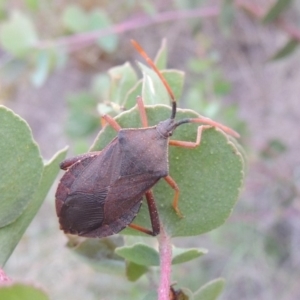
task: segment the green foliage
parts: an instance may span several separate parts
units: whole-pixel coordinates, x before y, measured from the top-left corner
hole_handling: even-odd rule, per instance
[[[88,17],[84,11],[81,7],[75,4],[66,7],[62,17],[62,22],[66,29],[67,29],[72,32],[77,32],[75,33],[84,32],[88,27]]]
[[[124,95],[133,87],[137,80],[137,76],[134,70],[131,65],[127,62],[125,64],[111,68],[108,72],[109,75],[111,80],[110,89],[109,99],[112,99],[112,103],[113,102],[120,105],[123,103]]]
[[[178,264],[184,263],[197,258],[207,253],[208,251],[205,249],[199,249],[193,248],[189,249],[173,247],[173,249],[172,254],[173,252],[172,263],[173,265]]]
[[[267,144],[263,150],[262,148],[261,154],[262,158],[267,159],[273,159],[286,151],[287,149],[286,145],[282,143],[283,142],[277,139],[271,139]]]
[[[132,246],[126,247],[128,246],[121,247],[116,249],[115,253],[129,261],[139,265],[150,266],[159,266],[159,253],[153,248],[145,244],[144,244],[139,243]]]
[[[10,53],[18,57],[24,56],[28,51],[34,47],[38,40],[38,38],[34,23],[33,24],[32,20],[22,13],[18,11],[13,11],[9,19],[5,22],[2,25],[0,33],[0,41],[3,48]]]
[[[25,1],[27,8],[28,8],[33,11],[37,11],[40,5],[39,5],[40,3],[39,2],[41,1],[37,0],[25,0]]]
[[[11,300],[20,300],[18,299],[27,300],[50,300],[47,296],[44,291],[35,287],[18,283],[12,283],[14,284],[0,285],[0,299]]]
[[[220,4],[222,5],[221,7],[219,19],[220,27],[222,31],[226,34],[229,34],[234,22],[236,10],[235,12],[235,4],[233,0],[225,0]]]
[[[113,236],[108,238],[96,239],[89,239],[73,236],[69,238],[67,246],[82,259],[92,267],[97,270],[103,272],[110,274],[115,274],[119,275],[125,273],[125,262],[119,255],[115,254],[115,248],[123,246],[124,243],[122,238],[117,236]]]
[[[0,106],[0,120],[1,118],[0,137],[1,162],[2,168],[0,190],[1,197],[0,208],[0,218],[1,222],[0,227],[0,245],[1,249],[0,256],[0,265],[3,266],[11,254],[40,207],[59,171],[58,164],[65,156],[66,150],[57,153],[50,162],[43,164],[38,148],[32,137],[31,132],[26,122],[7,108]]]
[[[203,286],[197,291],[195,292],[194,296],[194,300],[215,300],[218,298],[222,291],[224,287],[225,281],[224,283],[224,279],[220,278],[218,279],[216,279],[209,282]]]
[[[62,17],[62,22],[65,28],[69,31],[73,33],[83,33],[83,32],[99,30],[108,28],[112,26],[112,22],[108,14],[104,10],[96,9],[88,13],[82,9],[79,5],[74,4],[66,7]],[[108,52],[112,52],[116,50],[118,43],[118,36],[115,34],[111,34],[103,37],[99,37],[96,42],[104,51]]]
[[[137,264],[133,262],[129,261],[128,261],[126,265],[126,276],[128,280],[133,282],[138,280],[142,275],[146,274],[149,270],[149,268],[143,265]]]
[[[167,40],[163,38],[160,49],[158,51],[154,60],[154,62],[157,68],[160,70],[166,69],[167,65]]]
[[[98,128],[100,123],[100,117],[97,115],[96,110],[97,102],[95,98],[89,93],[85,92],[81,92],[73,95],[68,98],[69,111],[69,115],[66,126],[67,134],[72,137],[81,137],[86,136]]]
[[[291,39],[281,48],[271,57],[271,60],[278,60],[286,57],[292,54],[297,48],[299,44],[299,41],[297,40]]]
[[[265,23],[269,23],[274,21],[281,15],[283,11],[285,11],[292,2],[292,0],[277,0],[276,2],[266,14],[263,19],[264,24]]]
[[[3,227],[15,221],[21,215],[28,204],[36,188],[39,184],[43,170],[43,165],[37,144],[33,141],[30,129],[26,123],[21,118],[5,107],[0,106],[0,117],[1,121],[0,134],[0,146],[1,154],[0,158],[2,167],[0,185],[1,194],[0,211],[0,227]]]
[[[237,199],[243,179],[244,160],[238,143],[219,130],[211,128],[204,130],[201,145],[193,150],[171,147],[170,152],[170,174],[178,183],[181,192],[179,206],[185,218],[179,219],[171,206],[174,192],[165,182],[161,181],[154,189],[161,220],[168,233],[173,237],[198,235],[220,226],[230,214]],[[4,108],[0,113],[7,118],[4,123],[9,125],[0,128],[1,137],[0,146],[5,171],[0,183],[0,190],[5,200],[0,203],[0,219],[3,223],[0,229],[0,263],[3,265],[10,255],[38,210],[58,171],[58,164],[65,155],[65,151],[60,151],[48,164],[43,164],[38,148],[33,140],[28,126],[17,116]],[[139,80],[134,68],[128,63],[109,69],[108,74],[96,74],[89,90],[71,96],[68,101],[69,113],[67,132],[73,139],[81,139],[94,132],[99,126],[100,119],[96,111],[117,115],[116,120],[124,127],[141,127],[140,118],[135,105],[137,96],[141,95],[147,106],[146,110],[150,125],[154,125],[170,116],[170,108],[160,104],[170,105],[170,98],[163,84],[155,72],[143,64],[138,63],[144,77]],[[159,265],[159,255],[157,250],[145,243],[125,244],[119,236],[97,240],[93,239],[71,238],[67,246],[82,259],[95,269],[105,273],[126,275],[129,281],[135,281]],[[12,65],[20,68],[21,72],[26,68],[30,68],[32,83],[37,87],[43,84],[52,70],[64,64],[68,56],[63,49],[56,49],[53,45],[43,48],[35,47],[39,40],[33,21],[24,13],[16,12],[2,25],[0,33],[0,42],[4,49],[18,58]],[[217,69],[213,54],[210,58],[196,59],[190,63],[190,69],[198,75],[203,75],[204,81],[196,83],[188,89],[192,97],[188,105],[197,111],[202,110],[201,100],[207,108],[204,112],[215,116],[221,109],[220,101],[212,104],[204,103],[211,94],[220,99],[230,91],[230,85]],[[113,23],[106,11],[98,9],[87,11],[77,4],[66,5],[60,20],[66,32],[83,36],[88,32],[110,29]],[[185,77],[183,71],[166,69],[168,57],[166,41],[164,40],[154,60],[174,92],[176,99],[180,99]],[[209,299],[215,299],[222,288],[217,280],[205,286],[194,294],[185,288],[176,290],[178,299],[201,299],[205,296]],[[196,259],[208,251],[204,249],[181,249],[173,247],[172,264],[176,265]],[[179,140],[195,141],[198,125],[189,124],[179,127],[173,138]],[[118,43],[118,36],[114,34],[99,37],[95,42],[104,52],[116,51]],[[107,126],[96,139],[92,149],[102,149],[117,134]],[[143,205],[135,223],[150,228],[149,215],[146,206]],[[188,110],[178,110],[177,118],[197,117],[198,113]],[[156,11],[153,4],[148,1],[142,4],[145,10],[151,15]],[[27,0],[26,4],[33,12],[39,8],[39,1]],[[194,0],[187,3],[179,2],[186,7],[195,7]],[[126,229],[123,233],[127,235],[137,235],[136,231]],[[125,107],[127,111],[120,114]],[[27,292],[24,287],[24,298]],[[232,110],[233,115],[237,112]]]

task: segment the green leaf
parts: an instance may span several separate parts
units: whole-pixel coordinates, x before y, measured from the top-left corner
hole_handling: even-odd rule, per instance
[[[110,274],[124,274],[125,268],[125,263],[123,259],[119,256],[115,254],[115,249],[123,244],[123,238],[119,236],[114,236],[105,238],[97,239],[84,238],[76,236],[69,236],[69,241],[67,246],[75,252],[82,259],[89,264],[96,270]]]
[[[38,0],[25,0],[26,6],[33,11],[37,11],[39,7],[40,1]]]
[[[134,86],[137,80],[137,76],[134,70],[131,65],[127,62],[125,64],[111,68],[108,72],[111,79],[110,92],[110,100],[118,104],[123,104],[126,93]]]
[[[174,94],[176,100],[181,98],[184,81],[185,77],[185,73],[181,71],[175,70],[165,70],[161,71],[162,74],[170,86]]]
[[[142,90],[142,96],[143,100],[146,105],[161,104],[170,104],[170,97],[164,85],[161,80],[155,72],[151,69],[140,63],[138,63],[140,67],[143,72],[143,78],[144,78]],[[184,72],[176,70],[165,70],[160,72],[164,77],[170,86],[174,94],[176,99],[179,99],[181,95],[184,79]]]
[[[87,92],[83,92],[71,95],[68,99],[68,104],[70,108],[66,128],[67,133],[72,137],[77,137],[75,138],[86,136],[91,133],[95,130],[100,127],[100,118],[96,111],[97,105],[97,100],[94,96]]]
[[[172,263],[173,265],[178,264],[184,263],[197,258],[207,253],[208,251],[205,249],[199,248],[201,249],[193,248],[189,249],[173,247],[173,252]]]
[[[14,283],[12,284],[0,285],[0,299],[7,300],[49,300],[49,299],[45,292],[37,288],[32,286],[19,283]]]
[[[104,29],[109,27],[112,26],[112,22],[109,16],[106,11],[102,10],[96,10],[92,12],[91,12],[89,16],[88,17],[88,30],[91,30],[89,31]],[[118,43],[118,35],[114,34],[109,34],[111,35],[106,35],[98,39],[97,43],[104,51],[108,52],[112,52],[116,50]]]
[[[166,89],[161,80],[155,72],[151,69],[147,67],[143,64],[139,62],[138,63],[138,64],[141,69],[143,73],[143,77],[142,96],[143,100],[146,105],[151,105],[160,103],[163,104],[169,104],[170,100],[170,97]]]
[[[148,246],[148,245],[140,243],[137,243],[131,246],[126,246],[120,247],[115,250],[116,254],[133,263],[145,266],[159,266],[159,255],[157,251],[153,248]]]
[[[223,224],[230,214],[238,197],[243,180],[243,159],[236,145],[220,130],[212,128],[203,130],[201,145],[193,150],[179,147],[169,147],[169,174],[177,183],[180,189],[179,207],[185,218],[179,218],[172,207],[174,192],[164,180],[159,181],[153,188],[154,194],[158,208],[160,219],[171,236],[189,236],[198,235],[209,231]],[[146,107],[146,111],[148,118],[149,126],[157,125],[159,121],[165,120],[170,117],[171,112],[169,107],[158,105]],[[139,112],[136,107],[128,111],[122,113],[114,119],[124,128],[137,128],[141,127]],[[198,126],[194,124],[186,124],[177,128],[172,139],[179,140],[195,141]],[[100,133],[91,149],[92,151],[101,150],[117,135],[110,126],[106,126]],[[149,213],[147,207],[144,203],[135,220],[136,223],[147,228],[151,227],[149,220]],[[194,111],[178,109],[176,120],[198,116]],[[123,233],[138,234],[136,230],[126,229]]]
[[[109,88],[110,80],[108,75],[106,74],[101,73],[93,77],[92,85],[92,89],[93,93],[96,97],[100,97],[105,100],[108,100],[109,98],[108,92]]]
[[[295,51],[299,44],[299,41],[292,39],[291,39],[271,57],[271,60],[278,60],[283,58],[286,57],[291,54]]]
[[[156,66],[159,70],[164,69],[166,69],[167,65],[167,42],[165,38],[162,41],[160,49],[158,51],[154,60],[154,62]]]
[[[126,94],[125,99],[123,105],[127,110],[131,108],[136,105],[136,102],[137,96],[141,96],[142,94],[142,80],[139,80]]]
[[[76,33],[84,32],[88,29],[89,23],[89,21],[87,13],[79,6],[75,4],[71,5],[67,5],[65,10],[64,10],[62,18],[62,22],[65,28],[70,31]]]
[[[128,262],[126,266],[126,275],[128,279],[128,280],[133,282],[138,280],[141,276],[148,272],[148,268],[145,266],[133,263],[134,262]]]
[[[220,278],[218,278],[207,283],[198,290],[194,295],[194,300],[215,300],[218,298],[222,291],[224,287],[225,283],[224,279]]]
[[[25,55],[31,48],[35,46],[38,40],[36,30],[33,23],[27,16],[22,13],[18,11],[13,11],[8,21],[3,22],[0,33],[0,41],[3,48],[10,53],[18,57]]]
[[[227,81],[222,79],[217,79],[213,84],[214,91],[217,96],[229,95],[227,94],[229,94],[231,90],[231,86],[230,82]]]
[[[59,171],[59,163],[64,159],[66,155],[67,149],[64,149],[55,154],[55,155],[44,167],[42,178],[39,185],[29,199],[30,201],[24,212],[22,214],[16,221],[0,229],[0,265],[3,266],[11,254],[39,209],[45,198],[57,175]]]
[[[1,172],[0,173],[0,192],[1,196],[0,203],[0,228],[13,222],[21,215],[28,204],[39,185],[43,170],[43,164],[38,147],[33,139],[31,131],[27,123],[17,115],[4,106],[0,106],[0,157]]]
[[[266,24],[275,21],[284,10],[286,10],[291,3],[293,1],[289,0],[277,0],[277,1],[271,8],[263,18],[263,20],[262,21]]]
[[[155,15],[156,11],[157,11],[154,3],[152,2],[154,1],[145,0],[144,1],[140,1],[140,3],[139,3],[143,8],[144,12],[151,16]]]
[[[43,85],[46,80],[50,70],[51,62],[51,54],[47,51],[41,51],[37,54],[36,61],[36,68],[33,73],[31,77],[32,82],[35,87],[39,87]]]
[[[224,0],[223,2],[222,0],[219,18],[219,22],[221,30],[227,35],[232,27],[235,17],[235,5],[233,0]]]

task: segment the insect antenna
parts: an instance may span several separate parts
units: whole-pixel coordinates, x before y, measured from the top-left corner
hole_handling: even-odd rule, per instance
[[[172,111],[170,119],[174,119],[176,115],[176,106],[177,108],[175,97],[173,92],[171,88],[164,77],[158,69],[154,63],[139,43],[132,39],[131,42],[135,48],[146,61],[149,65],[155,72],[161,80],[168,92],[172,102]]]
[[[131,40],[131,42],[135,48],[151,67],[159,77],[163,83],[168,92],[172,102],[172,110],[170,119],[174,120],[176,115],[176,111],[177,107],[175,97],[173,92],[171,88],[164,77],[155,65],[154,63],[149,57],[143,48],[135,40]],[[174,128],[175,128],[183,124],[190,123],[200,123],[207,124],[207,125],[219,128],[228,134],[238,138],[240,136],[237,132],[230,128],[224,125],[202,116],[200,116],[196,118],[189,118],[180,120],[175,123],[174,124]]]

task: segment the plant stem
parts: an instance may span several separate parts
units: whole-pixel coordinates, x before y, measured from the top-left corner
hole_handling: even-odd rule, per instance
[[[159,244],[160,262],[160,269],[161,271],[160,282],[158,290],[158,300],[169,300],[170,282],[171,272],[172,250],[171,238],[168,235],[164,228],[162,224],[161,225],[160,234],[158,240]]]
[[[161,23],[183,19],[212,17],[218,16],[219,12],[219,8],[216,6],[211,6],[209,7],[203,7],[192,10],[180,11],[169,11],[158,14],[150,17],[150,16],[141,15],[130,19],[121,23],[112,26],[107,28],[84,33],[76,34],[50,41],[42,41],[37,44],[35,48],[42,49],[54,47],[67,47],[69,52],[75,51],[95,43],[99,38],[112,34],[118,34],[148,26]]]
[[[4,283],[7,283],[12,281],[5,273],[0,267],[0,285]]]

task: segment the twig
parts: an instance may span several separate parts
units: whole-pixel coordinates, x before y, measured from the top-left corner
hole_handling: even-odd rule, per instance
[[[157,14],[151,17],[145,15],[136,17],[124,22],[107,28],[89,32],[84,33],[76,34],[50,41],[42,41],[35,46],[39,49],[44,49],[54,47],[67,47],[69,51],[79,50],[78,49],[95,43],[96,40],[102,37],[112,34],[118,34],[143,27],[146,27],[151,25],[173,21],[181,19],[198,18],[202,18],[213,17],[219,15],[219,8],[216,6],[209,6],[211,7],[200,8],[192,10],[184,11],[171,11]]]
[[[158,290],[158,300],[169,300],[170,284],[171,270],[172,252],[172,248],[171,239],[166,232],[162,224],[161,227],[160,234],[158,239],[159,243],[160,263],[160,269],[161,273],[160,278],[160,282]]]

